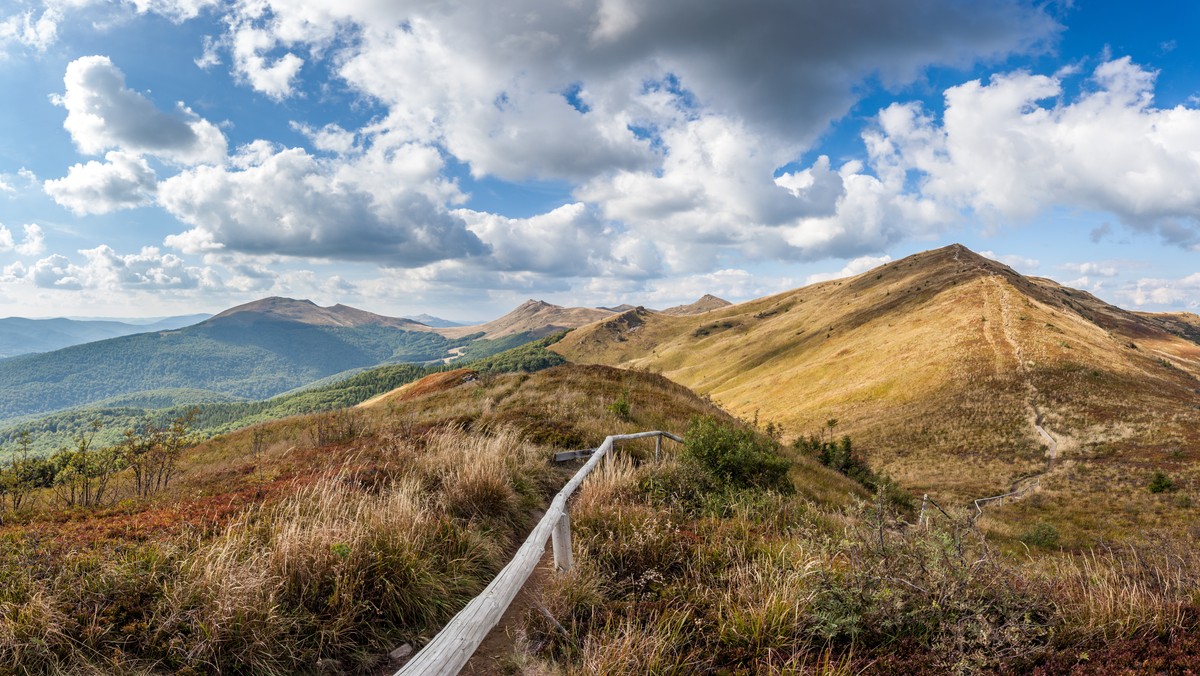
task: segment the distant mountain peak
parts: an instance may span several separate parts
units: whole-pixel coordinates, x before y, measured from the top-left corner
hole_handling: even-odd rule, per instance
[[[321,307],[307,299],[294,299],[282,297],[268,297],[230,308],[207,320],[207,324],[246,323],[258,321],[286,321],[318,326],[356,327],[374,325],[417,331],[427,331],[431,328],[411,320],[380,315],[338,303],[329,307]]]
[[[665,314],[678,316],[699,314],[724,307],[732,305],[732,303],[711,294],[704,294],[702,297],[692,303],[668,308],[661,312]]]
[[[569,308],[556,305],[541,300],[529,299],[504,316],[483,324],[442,329],[437,330],[440,334],[449,337],[459,337],[476,333],[484,333],[488,339],[524,333],[542,336],[551,334],[561,330],[578,327],[613,315],[611,311],[593,308],[585,308],[577,307]]]
[[[619,305],[610,307],[602,306],[598,306],[598,309],[612,312],[617,313],[622,313],[635,308],[636,306],[627,303]]]
[[[458,322],[431,315],[426,313],[415,315],[407,315],[403,318],[418,322],[429,327],[440,328],[445,328],[463,326],[463,322]]]
[[[515,311],[540,311],[550,309],[561,309],[561,307],[542,300],[529,299],[517,307]]]

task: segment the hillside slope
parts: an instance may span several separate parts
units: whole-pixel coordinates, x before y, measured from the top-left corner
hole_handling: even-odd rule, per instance
[[[694,302],[689,304],[671,307],[661,311],[663,314],[674,315],[688,315],[699,314],[731,305],[730,302],[710,294],[706,294]]]
[[[441,359],[451,349],[470,341],[446,339],[428,327],[407,320],[384,317],[345,306],[320,308],[310,302],[273,298],[230,309],[197,325],[175,330],[139,334],[74,346],[49,353],[21,356],[0,362],[0,420],[53,411],[141,391],[189,390],[189,403],[195,402],[201,391],[213,392],[212,400],[221,401],[231,396],[257,399],[269,397],[334,374],[389,362],[419,362]]]
[[[548,463],[553,451],[597,445],[605,435],[662,428],[682,435],[696,416],[728,417],[691,392],[658,376],[595,366],[566,366],[530,374],[510,374],[454,384],[435,373],[401,403],[277,420],[206,441],[185,454],[174,478],[150,497],[134,496],[131,472],[118,473],[108,486],[111,497],[95,507],[60,510],[52,488],[31,492],[19,519],[5,513],[0,536],[15,543],[0,560],[9,611],[0,615],[0,654],[11,671],[26,673],[318,673],[312,665],[336,665],[332,673],[380,673],[391,650],[406,642],[419,645],[487,584],[508,559],[548,501],[576,468]],[[842,507],[860,490],[847,479],[807,461],[804,496]],[[622,443],[614,467],[654,455],[652,441]],[[628,414],[619,416],[605,408],[619,396],[633,402]]]
[[[567,329],[578,327],[612,315],[611,311],[598,308],[587,308],[579,307],[569,308],[531,299],[522,304],[509,313],[499,318],[483,324],[442,328],[437,329],[438,333],[449,338],[460,338],[481,332],[486,339],[496,339],[525,333],[530,339],[542,337]]]
[[[849,434],[872,454],[872,461],[913,489],[963,499],[1003,492],[1021,477],[1044,472],[1048,458],[1033,422],[1039,417],[1077,470],[1118,482],[1142,481],[1145,470],[1130,474],[1128,465],[1150,462],[1191,473],[1200,457],[1197,403],[1200,345],[1180,336],[1180,320],[1147,318],[1106,304],[1084,292],[1065,288],[1049,280],[1024,277],[1009,268],[956,245],[899,260],[853,278],[819,284],[698,315],[675,317],[633,310],[577,330],[553,348],[571,360],[654,370],[711,397],[737,415],[782,424],[789,436],[821,434]]]
[[[18,317],[0,318],[0,358],[32,353],[52,351],[79,344],[139,333],[175,329],[194,324],[209,318],[207,314],[197,314],[164,318],[144,324],[113,320],[79,320],[62,318],[44,319],[30,319]]]

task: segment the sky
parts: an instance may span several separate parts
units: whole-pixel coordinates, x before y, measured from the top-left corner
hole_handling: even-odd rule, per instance
[[[1056,280],[1132,310],[1196,312],[1200,303],[1200,6],[1192,2],[1038,2],[935,0],[509,0],[3,0],[0,17],[0,316],[140,317],[212,312],[273,294],[350,305],[389,315],[427,313],[461,321],[491,319],[529,298],[580,306],[635,304],[661,308],[714,294],[735,302],[859,272],[909,254],[958,242],[1027,273]]]

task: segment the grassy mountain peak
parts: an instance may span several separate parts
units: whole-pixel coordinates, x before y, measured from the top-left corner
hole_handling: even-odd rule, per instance
[[[508,314],[487,323],[477,325],[437,329],[438,333],[449,338],[457,338],[481,332],[486,338],[495,339],[520,334],[527,334],[533,337],[542,337],[567,329],[578,327],[611,315],[612,311],[596,308],[573,307],[569,308],[560,306],[539,300],[530,299],[520,305]]]
[[[662,310],[662,313],[672,315],[684,315],[699,314],[731,305],[729,301],[720,298],[710,294],[706,294],[693,303],[676,306]]]
[[[1188,460],[1200,460],[1200,413],[1196,407],[1200,370],[1200,345],[1186,335],[1186,320],[1134,314],[1049,280],[1028,277],[957,244],[895,261],[854,277],[825,282],[689,317],[630,312],[577,329],[552,348],[573,361],[653,370],[710,397],[737,415],[783,425],[788,437],[849,434],[872,454],[873,462],[911,489],[961,501],[1004,492],[1022,478],[1045,473],[1049,459],[1036,420],[1057,439],[1062,460],[1046,478],[1039,505],[1029,504],[1030,517],[1050,511],[1055,500],[1070,501],[1063,514],[1079,515],[1083,529],[1113,527],[1095,515],[1109,511],[1097,503],[1115,488],[1131,496],[1143,491],[1151,467],[1194,473]],[[1140,513],[1125,520],[1129,526],[1152,518]],[[1097,500],[1088,517],[1083,505]]]

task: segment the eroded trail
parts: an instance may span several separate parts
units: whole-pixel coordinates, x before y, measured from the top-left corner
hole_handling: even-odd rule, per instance
[[[1053,467],[1058,455],[1058,443],[1042,426],[1043,418],[1037,403],[1040,394],[1029,373],[1026,359],[1013,325],[1013,311],[1010,296],[999,276],[992,274],[986,277],[994,292],[985,302],[985,310],[988,309],[988,300],[994,300],[999,305],[1000,323],[1000,337],[1015,360],[1017,372],[1020,376],[1026,391],[1025,403],[1028,408],[1030,421],[1039,438],[1044,441],[1047,449],[1047,463],[1045,469],[1037,474],[1016,480],[1010,487],[1009,492],[1003,495],[979,499],[974,501],[978,516],[985,504],[996,503],[1003,504],[1005,499],[1010,501],[1020,499],[1040,485],[1041,480]],[[985,337],[997,354],[998,364],[1000,359],[999,346],[990,329],[984,328]]]

